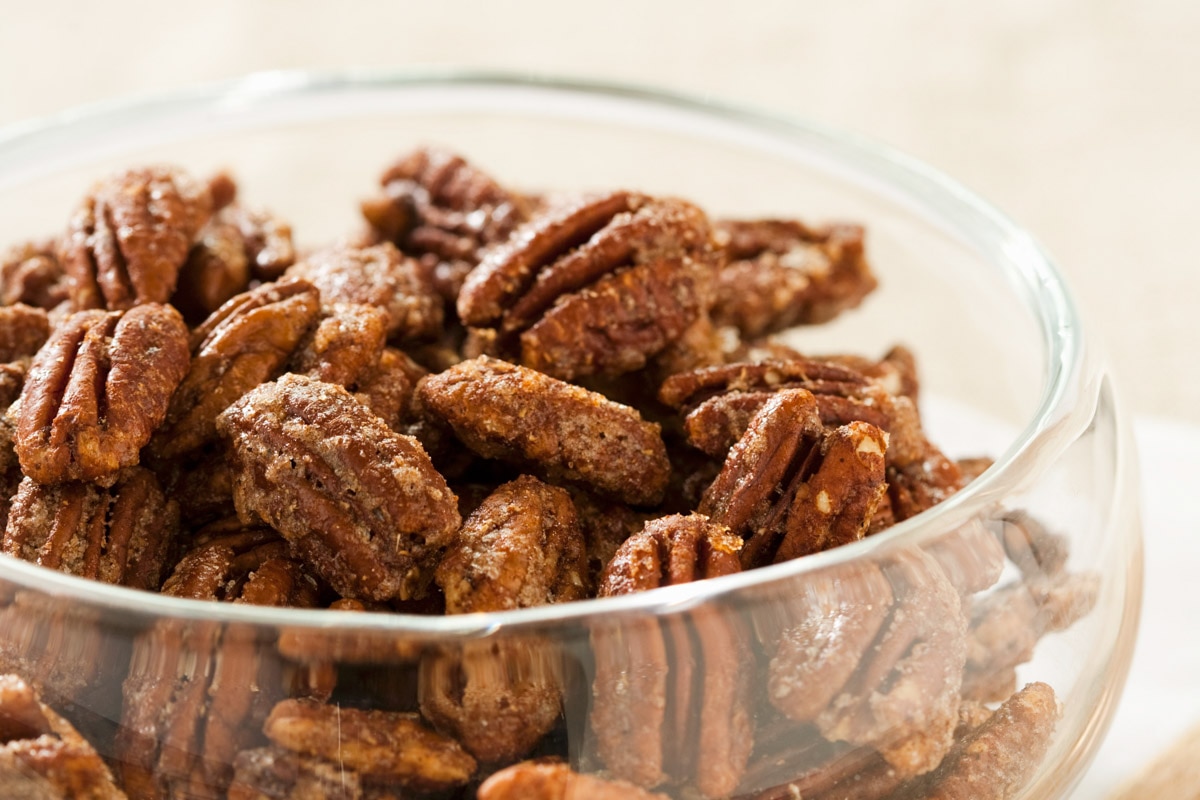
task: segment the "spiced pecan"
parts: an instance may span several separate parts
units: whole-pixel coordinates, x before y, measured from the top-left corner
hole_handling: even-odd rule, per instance
[[[22,482],[12,504],[0,551],[42,566],[112,584],[153,591],[161,584],[164,564],[178,524],[178,507],[165,497],[153,475],[143,468],[134,467],[124,470],[110,489],[79,482],[45,486],[27,478]]]
[[[282,662],[261,645],[252,626],[180,619],[162,621],[135,641],[129,674],[125,681],[122,720],[116,739],[116,758],[123,786],[137,798],[220,798],[232,776],[232,764],[238,751],[262,743],[257,730],[273,704],[284,696],[289,685]],[[299,563],[286,557],[286,545],[270,531],[249,529],[206,538],[184,556],[162,590],[168,596],[243,604],[312,607],[317,600],[317,585]]]
[[[281,632],[278,643],[279,650],[285,657],[303,664],[335,663],[356,665],[377,664],[393,668],[399,664],[415,663],[420,658],[424,642],[419,635],[408,636],[393,631],[379,632],[356,630],[348,623],[335,629],[290,628]],[[329,605],[329,611],[364,613],[389,611],[388,606],[352,599],[340,599]]]
[[[1005,555],[1000,543],[979,518],[973,518],[956,529],[929,542],[924,548],[936,560],[950,581],[964,597],[986,590],[998,581],[1004,567]]]
[[[751,677],[742,660],[748,644],[744,628],[727,618],[725,609],[707,608],[661,622],[622,620],[617,628],[599,624],[591,633],[595,658],[594,701],[590,722],[598,755],[609,769],[648,789],[668,781],[688,783],[706,797],[727,797],[737,786],[754,743],[749,703]],[[739,572],[740,539],[701,515],[675,515],[647,522],[642,532],[625,541],[604,571],[598,593],[605,597]]]
[[[276,746],[296,754],[336,765],[361,778],[363,784],[396,790],[436,791],[466,784],[476,769],[476,761],[454,741],[426,728],[416,714],[345,708],[304,699],[280,701],[272,710],[263,727],[264,733]]]
[[[406,599],[423,595],[436,560],[460,524],[455,497],[416,440],[396,433],[342,388],[291,373],[255,389],[221,414],[217,426],[231,442],[235,469],[234,499],[241,517],[261,519],[284,535],[297,555],[342,595],[379,600]]]
[[[528,761],[510,766],[491,775],[480,785],[477,796],[479,800],[572,800],[577,797],[592,800],[668,800],[666,795],[648,792],[624,780],[577,773],[564,763]]]
[[[153,455],[163,461],[192,452],[217,438],[216,416],[249,390],[278,374],[317,317],[320,307],[320,297],[315,287],[306,281],[294,279],[264,285],[232,298],[193,332],[191,343],[193,357],[187,374],[171,399],[164,425],[150,445]]]
[[[69,723],[41,701],[31,686],[16,675],[0,675],[0,782],[7,797],[32,800],[125,800],[126,795],[115,785],[112,774],[98,753]]]
[[[815,228],[790,220],[720,221],[714,224],[726,260],[717,277],[717,301],[712,311],[717,324],[737,326],[746,337],[755,337],[797,325],[827,322],[845,309],[856,307],[877,284],[864,254],[864,230],[857,225],[838,224]]]
[[[599,585],[601,575],[620,547],[629,537],[641,531],[647,521],[653,517],[650,513],[636,510],[624,504],[598,497],[585,490],[573,487],[570,490],[585,543],[587,558],[587,584],[590,596],[594,594]]]
[[[521,363],[565,380],[596,373],[615,374],[635,370],[682,335],[709,306],[713,259],[708,221],[701,210],[683,201],[618,192],[606,195],[582,197],[577,203],[559,205],[517,231],[507,242],[488,251],[464,284],[458,299],[458,313],[467,325],[495,329],[501,351],[517,353]]]
[[[289,371],[348,388],[364,377],[378,365],[386,340],[386,314],[375,307],[361,304],[336,303],[324,306],[315,325],[300,341],[288,364]]]
[[[658,425],[643,421],[635,410],[609,401],[602,396],[535,371],[483,356],[424,379],[418,384],[417,393],[424,410],[451,425],[457,437],[479,455],[536,466],[553,479],[577,480],[603,493],[635,505],[653,505],[661,499],[669,477],[670,467]]]
[[[392,242],[405,252],[417,256],[421,269],[448,303],[454,304],[465,277],[478,263],[481,251],[489,245],[504,241],[528,216],[531,204],[524,197],[501,186],[491,177],[457,155],[433,148],[420,148],[403,156],[385,170],[380,179],[382,194],[361,204],[362,213],[379,237]]]
[[[437,566],[435,579],[446,597],[446,613],[504,610],[582,599],[585,595],[586,551],[572,499],[565,490],[547,485],[530,476],[523,476],[496,489],[467,519]]]
[[[20,303],[47,310],[54,309],[68,298],[67,281],[57,255],[58,242],[51,238],[26,242],[12,246],[0,254],[0,305],[6,306]]]
[[[31,357],[36,354],[49,337],[51,328],[49,318],[44,310],[22,304],[16,304],[0,307],[0,363],[12,362]]]
[[[1031,513],[1021,510],[1007,511],[1000,519],[1000,537],[1007,555],[1028,579],[1040,576],[1056,577],[1064,571],[1069,554],[1069,543],[1066,537],[1050,530]]]
[[[748,540],[742,557],[743,567],[786,560],[862,538],[884,491],[884,455],[888,445],[887,435],[871,424],[855,421],[826,432],[821,425],[813,395],[805,390],[785,390],[774,395],[754,416],[745,434],[731,450],[721,472],[706,491],[698,510]]]
[[[362,800],[362,782],[358,774],[335,762],[303,757],[277,746],[244,750],[238,753],[234,762],[234,772],[227,793],[227,800]]]
[[[771,737],[778,739],[775,747],[766,752],[756,753],[737,795],[738,800],[794,800],[799,797],[805,800],[884,800],[893,796],[893,792],[904,783],[903,779],[874,749],[827,742],[814,730],[792,724],[782,727],[772,726],[760,732],[760,739]]]
[[[94,186],[70,220],[68,231],[61,244],[60,259],[70,280],[70,298],[74,309],[126,309],[142,303],[166,303],[174,291],[179,272],[196,237],[212,212],[212,198],[207,186],[194,181],[180,170],[162,167],[129,170],[112,175]]]
[[[188,370],[187,330],[180,315],[170,306],[148,303],[123,312],[84,311],[75,313],[61,324],[34,359],[20,399],[15,445],[24,473],[43,484],[75,480],[108,481],[122,468],[138,464],[140,451],[164,419],[172,394]]]
[[[388,347],[382,351],[376,364],[347,387],[354,396],[394,430],[401,433],[408,433],[421,441],[430,450],[424,439],[409,428],[416,423],[413,403],[417,382],[428,372],[402,351]]]
[[[286,276],[308,280],[317,287],[326,303],[355,303],[375,306],[386,313],[388,337],[392,340],[432,338],[441,331],[443,320],[443,301],[418,271],[413,260],[404,256],[390,242],[378,246],[362,248],[340,245],[313,253],[287,270]]]

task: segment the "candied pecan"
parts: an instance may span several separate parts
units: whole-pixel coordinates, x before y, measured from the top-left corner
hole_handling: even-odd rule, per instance
[[[116,739],[116,758],[124,787],[138,798],[197,797],[218,799],[231,780],[233,759],[240,750],[262,743],[257,731],[273,703],[282,698],[288,685],[282,663],[261,646],[253,627],[204,621],[164,620],[136,640],[129,674],[125,681],[122,720]],[[196,546],[182,559],[162,589],[169,596],[243,604],[313,607],[317,598],[317,586],[300,564],[286,557],[286,545],[272,533],[259,528],[216,536]]]
[[[409,432],[404,429],[413,415],[412,406],[417,382],[428,372],[402,351],[392,348],[384,348],[376,364],[347,387],[354,396],[394,430],[402,433]],[[412,435],[426,443],[414,432]]]
[[[979,477],[994,464],[994,458],[983,456],[960,458],[955,460],[963,479],[964,485],[974,480]]]
[[[349,388],[378,365],[386,340],[386,316],[383,311],[369,305],[342,303],[324,306],[316,324],[300,341],[287,366],[288,371]]]
[[[856,540],[864,534],[885,489],[883,478],[887,435],[869,423],[853,422],[826,432],[820,424],[813,395],[805,390],[787,390],[774,395],[756,414],[741,440],[731,449],[722,470],[705,493],[698,510],[748,540],[742,558],[743,566],[782,561]]]
[[[648,789],[669,780],[687,782],[708,798],[727,796],[737,786],[753,746],[753,730],[749,707],[750,673],[742,662],[748,645],[744,629],[727,618],[728,611],[709,607],[661,623],[623,621],[618,629],[600,625],[591,632],[596,661],[591,720],[598,755],[609,769]],[[739,572],[740,539],[702,515],[675,515],[647,522],[643,531],[626,541],[603,572],[599,596],[611,596]]]
[[[233,474],[226,447],[214,447],[196,454],[187,460],[172,460],[155,467],[166,492],[179,506],[180,517],[188,528],[195,529],[220,518],[232,516],[237,513],[233,503]]]
[[[81,311],[65,320],[35,357],[21,395],[15,444],[24,473],[41,483],[55,483],[72,480],[109,481],[122,468],[138,464],[140,451],[166,416],[171,396],[188,370],[187,330],[178,312],[168,306],[148,302],[124,312]]]
[[[903,782],[903,778],[874,749],[827,742],[811,729],[798,729],[793,722],[791,728],[778,734],[784,740],[796,740],[800,742],[784,752],[758,755],[745,777],[737,795],[739,800],[861,800],[886,800]],[[762,732],[767,735],[775,734],[774,729]]]
[[[337,246],[314,253],[288,269],[285,275],[307,280],[317,287],[326,303],[355,303],[375,306],[386,313],[388,337],[394,339],[432,338],[441,331],[443,319],[443,301],[419,273],[412,259],[405,257],[390,242],[378,246],[363,248]]]
[[[587,491],[572,486],[570,491],[586,546],[587,564],[587,584],[591,595],[599,585],[601,575],[620,547],[629,537],[641,531],[646,522],[653,517],[646,512],[636,510],[624,504],[598,497]]]
[[[303,757],[279,747],[271,746],[240,751],[235,759],[233,776],[227,792],[227,800],[362,800],[362,783],[358,774],[335,762]]]
[[[618,192],[582,198],[577,202],[556,207],[517,231],[507,242],[488,251],[477,268],[468,277],[458,297],[458,314],[468,326],[495,328],[501,349],[518,351],[521,363],[566,380],[593,373],[616,374],[641,368],[648,359],[680,337],[708,306],[713,263],[708,222],[702,211],[682,201]]]
[[[111,490],[80,482],[52,485],[39,484],[28,478],[22,482],[12,504],[0,551],[42,566],[112,584],[153,591],[159,588],[167,555],[178,526],[178,511],[174,502],[167,499],[150,471],[134,466],[120,473]]]
[[[937,561],[950,581],[964,597],[980,592],[994,585],[1001,575],[1004,565],[1004,552],[999,542],[978,518],[973,518],[958,528],[929,542],[924,548]]]
[[[1052,532],[1033,515],[1023,510],[1006,512],[999,521],[1001,528],[1000,534],[1006,554],[1028,579],[1042,575],[1054,578],[1063,572],[1069,555],[1069,541],[1065,536]]]
[[[320,299],[317,289],[305,280],[293,279],[265,285],[232,298],[192,333],[192,361],[187,374],[171,399],[164,425],[149,446],[154,456],[166,460],[191,452],[217,438],[216,416],[252,388],[273,377],[281,370],[319,313]]]
[[[1054,691],[1045,683],[1031,683],[1008,699],[985,721],[958,740],[935,770],[901,793],[902,800],[1003,800],[1015,797],[1032,777],[1048,750],[1061,712]]]
[[[579,797],[594,800],[668,800],[666,795],[648,792],[624,780],[603,778],[595,775],[577,773],[564,763],[528,761],[510,766],[489,776],[479,787],[477,800],[574,800]]]
[[[915,405],[918,401],[920,387],[915,357],[910,350],[902,345],[895,345],[887,351],[881,359],[875,360],[858,355],[848,354],[824,355],[821,360],[841,364],[857,371],[879,384],[891,395],[908,397]]]
[[[826,322],[844,310],[855,307],[877,285],[864,254],[863,229],[855,225],[838,224],[815,228],[790,220],[765,220],[743,221],[725,220],[715,223],[717,239],[721,242],[726,262],[717,276],[717,300],[712,313],[717,324],[737,326],[745,336],[754,337],[798,325]]]
[[[354,630],[350,623],[333,630],[292,628],[282,631],[278,643],[279,650],[285,657],[303,664],[330,662],[342,664],[371,664],[392,665],[414,662],[419,658],[422,650],[422,640],[418,637],[408,638],[397,632],[369,632]],[[387,606],[350,599],[340,599],[329,605],[329,610],[365,613],[387,611]]]
[[[513,609],[581,599],[585,596],[586,552],[572,499],[565,490],[547,485],[528,475],[498,487],[467,519],[437,566],[435,580],[445,594],[447,614]]]
[[[126,796],[115,784],[111,772],[92,746],[64,719],[40,701],[32,687],[16,675],[0,675],[0,780],[6,796],[20,800],[125,800]]]
[[[417,441],[396,433],[342,388],[291,373],[253,390],[219,416],[218,429],[231,441],[235,467],[234,497],[239,513],[244,519],[260,518],[287,538],[294,552],[341,594],[378,600],[419,598],[428,584],[434,563],[460,524],[456,499]]]
[[[67,281],[57,255],[58,243],[54,238],[48,238],[15,245],[0,254],[0,307],[20,303],[47,310],[55,308],[64,302],[68,296]]]
[[[478,264],[481,251],[489,245],[504,241],[528,216],[530,203],[520,195],[505,189],[492,178],[457,155],[432,148],[420,148],[396,160],[381,176],[382,195],[363,202],[361,212],[379,236],[394,243],[404,252],[416,255],[423,271],[447,302],[454,304],[466,275]]]
[[[581,481],[596,490],[635,505],[653,505],[661,499],[669,478],[670,468],[658,425],[643,421],[635,410],[609,401],[602,396],[527,368],[484,357],[462,363],[440,374],[428,376],[420,381],[416,391],[424,409],[450,425],[459,439],[479,455],[535,465],[552,478]]]
[[[345,708],[304,699],[280,701],[272,710],[263,727],[264,733],[276,746],[297,754],[334,764],[360,776],[364,784],[374,784],[382,788],[427,791],[445,789],[465,784],[475,771],[476,761],[454,741],[427,729],[416,714]]]
[[[166,303],[175,289],[177,278],[195,238],[212,212],[212,198],[207,186],[198,183],[177,169],[159,167],[127,170],[111,176],[96,185],[72,217],[59,254],[70,281],[70,298],[75,310],[99,308],[126,309],[142,303]]]
[[[0,362],[12,362],[32,356],[37,353],[49,337],[51,328],[49,318],[44,310],[22,304],[0,307]]]
[[[555,644],[533,635],[474,641],[425,654],[420,665],[419,692],[421,713],[439,730],[454,737],[473,755],[482,762],[494,764],[507,763],[526,756],[562,716],[564,679],[561,653]]]

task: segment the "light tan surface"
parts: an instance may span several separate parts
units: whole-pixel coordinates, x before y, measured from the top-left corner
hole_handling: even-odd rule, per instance
[[[556,2],[319,2],[312,0],[210,0],[186,5],[112,0],[107,3],[0,0],[0,125],[103,98],[181,87],[269,68],[459,64],[538,73],[598,77],[662,86],[817,119],[874,137],[928,161],[987,197],[1032,231],[1059,259],[1093,328],[1099,329],[1128,400],[1138,412],[1170,415],[1200,423],[1200,377],[1192,351],[1200,341],[1200,241],[1195,224],[1200,176],[1200,4],[1188,0],[1014,0],[991,4],[925,0],[834,3],[799,0],[716,2],[617,0],[587,5]],[[0,240],[18,236],[0,223]]]
[[[1200,800],[1200,726],[1189,731],[1140,773],[1114,793],[1109,800]]]

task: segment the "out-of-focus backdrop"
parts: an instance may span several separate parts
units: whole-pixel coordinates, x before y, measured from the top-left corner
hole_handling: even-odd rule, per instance
[[[315,0],[214,0],[185,4],[124,0],[22,3],[0,0],[0,126],[119,96],[166,91],[267,69],[457,65],[530,73],[608,79],[668,88],[791,115],[802,115],[880,140],[939,167],[992,201],[1033,232],[1058,259],[1092,328],[1100,333],[1126,400],[1137,415],[1146,489],[1150,591],[1133,681],[1109,742],[1076,797],[1103,797],[1113,782],[1133,774],[1152,750],[1200,716],[1200,689],[1159,681],[1154,672],[1163,662],[1200,664],[1199,644],[1178,645],[1177,636],[1194,627],[1179,589],[1153,578],[1167,568],[1184,584],[1197,562],[1180,559],[1173,540],[1197,523],[1182,505],[1200,471],[1200,307],[1200,4],[1192,0],[1007,0],[1003,3],[873,0],[607,1],[603,3],[361,0],[337,4]],[[1154,720],[1146,706],[1178,709],[1174,719]],[[23,237],[0,221],[0,239]]]

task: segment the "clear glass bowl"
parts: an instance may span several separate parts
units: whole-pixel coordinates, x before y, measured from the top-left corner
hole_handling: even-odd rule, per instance
[[[626,596],[510,612],[439,617],[265,608],[174,599],[88,582],[0,555],[0,667],[20,670],[112,760],[128,670],[159,669],[172,690],[158,696],[174,724],[138,732],[137,746],[157,753],[156,773],[192,772],[194,797],[219,796],[238,748],[259,744],[262,713],[228,706],[267,707],[307,679],[340,674],[343,704],[425,712],[447,730],[478,737],[482,725],[531,739],[530,755],[563,757],[578,769],[654,784],[669,796],[823,797],[814,785],[841,769],[859,798],[884,796],[867,783],[896,773],[874,751],[899,764],[930,737],[948,683],[996,701],[1014,685],[1043,682],[1053,688],[1062,711],[1045,754],[1015,797],[1064,797],[1100,744],[1127,674],[1142,591],[1140,536],[1130,432],[1102,358],[1086,334],[1058,270],[1028,234],[967,190],[926,166],[848,134],[696,100],[619,87],[473,74],[264,75],[164,98],[91,108],[0,133],[0,242],[60,231],[75,201],[95,179],[118,167],[157,162],[177,163],[200,175],[225,167],[239,177],[242,195],[291,221],[301,244],[319,244],[354,228],[357,200],[369,194],[383,165],[415,144],[433,143],[461,152],[508,185],[536,190],[624,187],[690,198],[714,215],[860,221],[881,287],[858,309],[828,324],[794,331],[790,342],[804,351],[878,353],[900,341],[917,353],[922,376],[922,415],[931,440],[953,457],[991,455],[996,463],[951,499],[884,532],[849,546],[746,573]],[[969,624],[966,667],[942,674],[963,644],[942,586],[958,587]],[[971,577],[1006,535],[1011,554],[995,587],[980,590]],[[1011,725],[989,741],[1009,763],[1039,736]],[[881,634],[858,641],[871,609],[883,609]],[[1041,539],[1030,518],[1060,538]],[[1055,613],[1074,624],[1056,633]],[[981,765],[965,758],[956,776]]]

